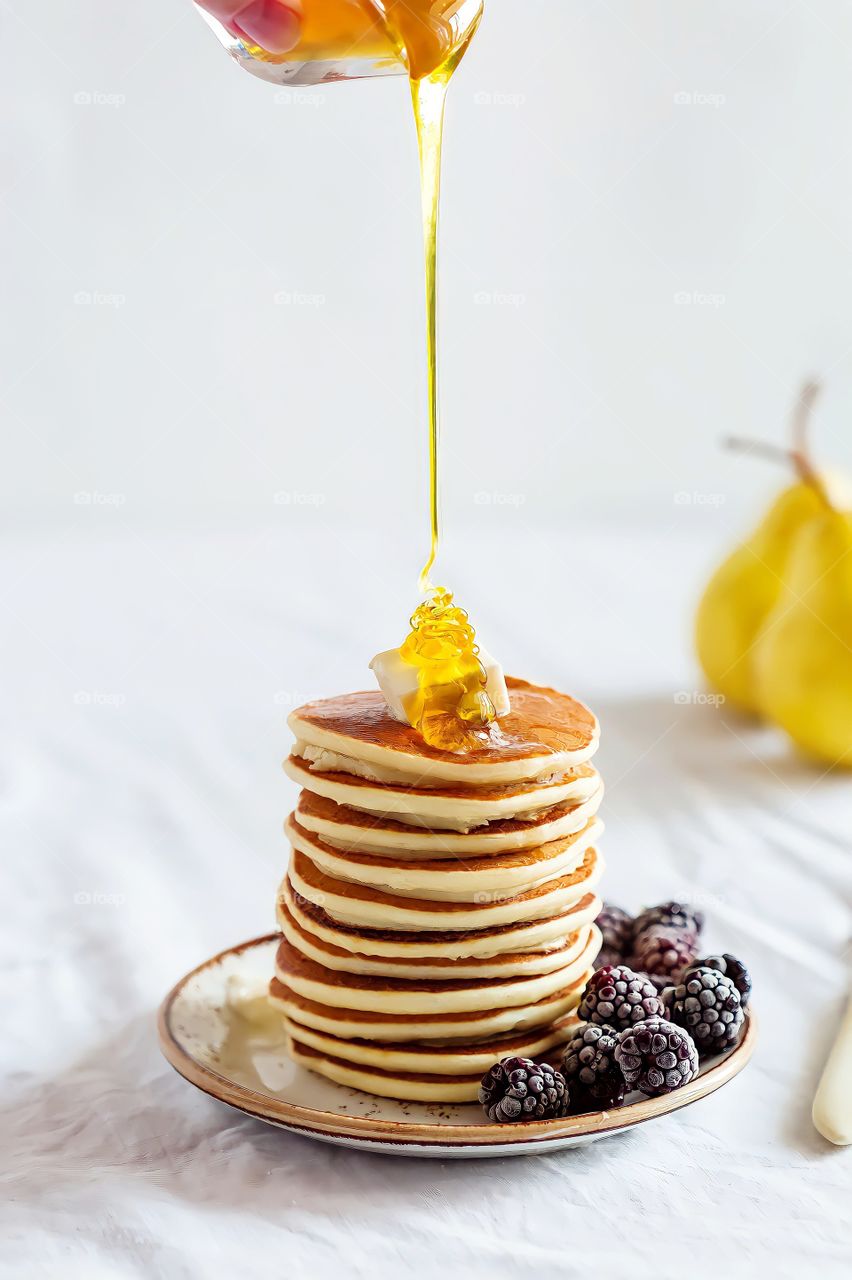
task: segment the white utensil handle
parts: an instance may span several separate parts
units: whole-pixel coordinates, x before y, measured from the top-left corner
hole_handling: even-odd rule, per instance
[[[827,1062],[814,1099],[812,1115],[815,1127],[826,1139],[837,1145],[852,1145],[852,997],[848,1005],[835,1042]]]

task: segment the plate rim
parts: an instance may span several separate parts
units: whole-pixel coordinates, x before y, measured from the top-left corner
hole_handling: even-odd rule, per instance
[[[172,1009],[188,983],[200,973],[221,963],[226,958],[277,941],[281,935],[275,931],[223,949],[196,966],[177,981],[162,1001],[157,1014],[158,1040],[164,1057],[178,1074],[209,1096],[258,1119],[275,1122],[297,1130],[403,1144],[457,1147],[527,1145],[552,1139],[566,1139],[617,1132],[676,1111],[717,1091],[743,1070],[753,1054],[757,1034],[755,1014],[747,1009],[744,1030],[737,1045],[699,1076],[671,1094],[632,1103],[624,1107],[551,1120],[533,1120],[511,1125],[446,1123],[383,1119],[369,1116],[349,1116],[288,1102],[243,1086],[196,1059],[182,1046],[171,1024]]]

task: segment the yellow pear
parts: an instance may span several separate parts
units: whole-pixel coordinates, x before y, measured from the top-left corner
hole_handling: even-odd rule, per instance
[[[749,539],[726,559],[710,580],[698,607],[695,635],[699,660],[709,684],[735,706],[743,710],[757,713],[760,709],[753,678],[752,649],[760,628],[779,597],[789,554],[796,537],[807,523],[826,507],[813,483],[803,480],[787,488],[777,499],[761,524]]]
[[[730,440],[731,446],[782,461],[794,469],[798,481],[782,492],[752,536],[728,557],[712,577],[699,604],[695,629],[698,657],[709,684],[740,710],[758,714],[761,710],[753,673],[753,645],[767,616],[774,607],[782,590],[788,557],[798,534],[814,516],[831,506],[841,510],[852,507],[848,480],[843,476],[816,472],[808,450],[808,432],[812,409],[821,387],[813,378],[804,383],[794,405],[791,424],[792,448],[787,450],[753,441]]]
[[[761,710],[783,729],[803,752],[829,765],[852,767],[852,513],[826,509],[800,531],[788,561],[784,589],[765,621],[754,647],[754,671]]]

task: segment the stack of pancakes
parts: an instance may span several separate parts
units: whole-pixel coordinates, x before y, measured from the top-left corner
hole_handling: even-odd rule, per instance
[[[601,904],[594,890],[604,865],[595,845],[602,827],[596,816],[604,788],[589,762],[598,744],[597,722],[589,710],[566,695],[509,678],[510,709],[487,747],[465,755],[430,749],[415,730],[391,718],[380,692],[363,692],[311,703],[295,711],[288,720],[297,742],[284,771],[304,788],[285,828],[293,853],[278,898],[279,946],[269,998],[284,1012],[292,1058],[336,1082],[393,1098],[444,1102],[473,1101],[483,1072],[505,1055],[542,1056],[570,1036],[573,1015],[601,942],[594,921]]]

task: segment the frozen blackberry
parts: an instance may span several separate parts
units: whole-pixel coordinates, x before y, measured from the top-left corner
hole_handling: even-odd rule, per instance
[[[748,1004],[752,989],[752,983],[750,975],[744,964],[731,954],[725,953],[721,955],[712,956],[694,961],[684,972],[681,976],[681,981],[685,982],[687,977],[692,971],[702,967],[714,969],[730,978],[740,994],[742,1008],[745,1008]]]
[[[593,1110],[614,1108],[621,1105],[627,1091],[625,1080],[614,1056],[619,1032],[611,1026],[588,1023],[580,1027],[565,1047],[562,1062],[562,1071],[569,1088],[572,1113],[579,1114]]]
[[[630,947],[633,935],[633,918],[620,908],[612,904],[604,903],[603,908],[595,921],[603,936],[603,950],[616,956],[618,960],[623,959]]]
[[[586,985],[578,1011],[580,1019],[600,1025],[609,1024],[618,1030],[655,1015],[662,1015],[665,1008],[652,983],[645,977],[639,975],[625,965],[609,965],[595,972]]]
[[[621,1069],[628,1087],[637,1089],[649,1096],[663,1095],[672,1092],[694,1078],[698,1072],[698,1053],[694,1042],[686,1030],[663,1018],[653,1017],[621,1031],[615,1053],[615,1058]]]
[[[686,1029],[694,1039],[701,1056],[720,1052],[732,1046],[738,1039],[744,1018],[740,994],[731,978],[716,969],[704,966],[692,969],[685,976],[681,984],[669,990],[666,999],[668,1014],[672,1022]]]
[[[629,961],[634,969],[654,975],[654,979],[667,980],[671,984],[679,980],[681,972],[696,958],[698,943],[697,934],[681,928],[653,925],[636,934],[633,954]]]
[[[653,926],[663,926],[669,928],[684,929],[697,935],[701,933],[704,923],[704,914],[688,904],[671,901],[644,910],[634,921],[634,937]]]
[[[557,1118],[568,1114],[569,1094],[564,1076],[548,1064],[538,1064],[523,1057],[508,1057],[493,1066],[482,1079],[479,1091],[479,1099],[491,1121],[497,1123],[510,1123],[529,1120]]]

